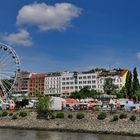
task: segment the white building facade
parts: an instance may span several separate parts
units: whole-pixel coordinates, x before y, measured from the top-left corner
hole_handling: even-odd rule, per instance
[[[97,79],[98,73],[79,73],[78,76],[78,84],[77,82],[78,87],[78,91],[86,86],[90,87],[89,88],[89,89],[93,89],[97,90]]]
[[[61,95],[64,97],[65,97],[69,96],[72,92],[79,91],[83,88],[87,86],[88,86],[90,90],[93,89],[97,90],[97,73],[84,73],[80,72],[82,73],[72,72],[63,72],[61,76],[61,87],[62,87],[61,91]]]
[[[61,76],[59,75],[49,75],[45,77],[45,79],[44,83],[45,81],[44,86],[44,95],[58,96],[58,98],[61,94]]]
[[[90,88],[88,89],[93,89],[97,90],[98,85],[97,84],[97,73],[85,73],[69,72],[62,72],[60,76],[56,76],[55,74],[55,76],[51,75],[45,77],[45,86],[44,90],[45,88],[44,94],[47,95],[57,96],[68,97],[72,92],[79,91],[84,87],[87,86]]]
[[[83,88],[87,86],[88,86],[90,90],[93,89],[99,92],[103,92],[103,87],[106,78],[111,78],[113,79],[113,83],[118,86],[118,89],[121,89],[124,85],[123,81],[123,76],[120,72],[120,74],[115,71],[109,71],[105,72],[93,72],[95,73],[87,72],[63,72],[58,75],[52,75],[46,76],[45,81],[45,89],[44,94],[46,95],[59,96],[64,97],[68,97],[72,92],[79,91]]]
[[[76,80],[74,76],[74,73],[67,72],[63,72],[61,75],[61,95],[62,97],[66,97],[70,95],[70,93],[77,91]]]

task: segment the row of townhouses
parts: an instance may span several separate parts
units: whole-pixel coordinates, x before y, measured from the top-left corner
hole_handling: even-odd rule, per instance
[[[67,97],[73,92],[81,90],[83,87],[88,86],[90,90],[91,89],[94,89],[99,92],[103,92],[103,86],[106,78],[111,78],[113,79],[113,83],[119,87],[120,90],[125,84],[127,74],[128,70],[124,70],[118,69],[120,70],[108,70],[93,72],[64,72],[58,73],[38,74],[31,74],[27,72],[21,72],[19,76],[18,83],[18,92],[21,93],[25,93],[32,94],[36,91],[38,91],[42,94],[46,95],[55,96]]]

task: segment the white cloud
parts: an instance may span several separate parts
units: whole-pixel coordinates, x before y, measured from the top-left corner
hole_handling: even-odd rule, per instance
[[[77,7],[72,4],[68,3],[56,3],[54,6],[48,5],[45,3],[33,3],[35,4],[26,5],[22,7],[19,11],[17,18],[17,25],[32,25],[37,26],[40,30],[44,31],[51,30],[63,30],[67,28],[67,27],[71,25],[71,20],[79,16],[81,12],[81,9]]]
[[[1,38],[8,43],[12,45],[25,46],[31,46],[32,44],[32,40],[30,36],[29,32],[24,29],[20,29],[18,33],[14,33],[2,35]]]
[[[136,55],[136,56],[140,61],[140,53],[139,51]]]

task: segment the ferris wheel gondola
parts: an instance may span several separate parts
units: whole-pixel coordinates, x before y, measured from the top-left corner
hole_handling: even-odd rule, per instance
[[[7,98],[7,96],[11,93],[15,86],[17,79],[18,74],[20,71],[20,60],[18,56],[14,50],[15,49],[13,49],[9,46],[2,43],[0,43],[0,96],[3,97]]]

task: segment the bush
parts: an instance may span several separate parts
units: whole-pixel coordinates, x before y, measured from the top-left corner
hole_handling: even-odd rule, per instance
[[[102,120],[106,118],[106,113],[105,112],[102,112],[98,115],[97,119]]]
[[[120,114],[119,118],[122,119],[126,119],[127,117],[127,115],[125,114]]]
[[[17,119],[18,118],[16,114],[15,113],[12,117],[12,119]]]
[[[52,114],[51,119],[55,119],[56,118],[54,114],[53,116]]]
[[[3,111],[1,115],[3,116],[1,117],[4,117],[8,115],[8,112],[7,111]]]
[[[133,114],[130,118],[131,121],[135,121],[136,120],[136,116],[134,115]]]
[[[13,116],[13,113],[9,113],[9,116]]]
[[[72,113],[71,115],[70,113],[68,116],[69,119],[72,119],[73,117]]]
[[[63,119],[64,117],[64,113],[57,113],[56,115],[56,119],[57,118]]]
[[[116,94],[117,98],[123,98],[123,94],[120,92]]]
[[[85,116],[85,114],[83,113],[78,113],[76,116],[77,119],[83,119]]]
[[[118,115],[114,115],[112,121],[118,121],[119,119]]]
[[[27,115],[27,112],[25,111],[20,111],[19,114],[19,116],[24,117],[28,116]]]

